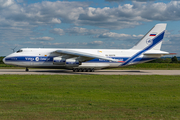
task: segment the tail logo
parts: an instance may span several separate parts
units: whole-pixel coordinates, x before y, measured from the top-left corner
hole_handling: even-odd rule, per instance
[[[39,61],[39,57],[36,57],[35,60],[38,61]]]
[[[149,38],[146,40],[147,45],[148,44],[149,45],[153,43],[153,40]]]

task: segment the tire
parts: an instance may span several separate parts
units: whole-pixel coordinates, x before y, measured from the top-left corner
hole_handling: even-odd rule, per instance
[[[82,72],[86,72],[86,68],[85,67],[82,71]]]
[[[27,67],[25,71],[28,72],[29,70]]]
[[[82,69],[77,70],[80,72],[82,72]]]
[[[91,72],[91,71],[90,67],[88,70],[87,68],[87,72]]]
[[[79,68],[78,70],[76,67],[75,72],[79,72]]]

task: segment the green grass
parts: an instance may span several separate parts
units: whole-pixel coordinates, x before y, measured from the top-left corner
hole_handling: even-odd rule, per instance
[[[3,64],[0,64],[0,67],[15,67],[15,66]]]
[[[166,120],[173,119],[180,119],[180,76],[163,76],[157,75],[153,76],[143,75],[145,76],[118,75],[114,76],[112,75],[108,76],[102,75],[74,75],[70,76],[52,75],[0,75],[0,119],[16,119],[20,120],[29,119],[44,119],[42,120],[51,119],[104,119],[143,119],[162,119]]]

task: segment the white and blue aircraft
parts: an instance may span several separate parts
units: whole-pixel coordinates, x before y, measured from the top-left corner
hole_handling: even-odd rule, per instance
[[[63,49],[59,48],[55,49],[55,48],[50,49],[42,48],[23,48],[14,53],[11,54],[4,58],[3,60],[5,64],[13,65],[17,66],[26,67],[26,71],[28,71],[28,68],[58,68],[71,69],[75,72],[92,72],[96,69],[110,68],[117,67],[121,67],[135,64],[147,62],[163,56],[171,54],[171,53],[163,51],[160,50],[163,38],[165,33],[166,26],[165,22],[161,24],[157,24],[138,42],[135,46],[130,49]]]

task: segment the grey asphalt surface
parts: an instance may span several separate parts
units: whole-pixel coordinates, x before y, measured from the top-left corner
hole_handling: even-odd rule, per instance
[[[71,70],[66,70],[50,69],[29,69],[28,73],[27,71],[26,73],[25,69],[0,69],[0,75],[7,74],[25,75],[87,75],[91,74],[104,75],[180,75],[180,70],[97,70],[94,72],[74,72]]]

